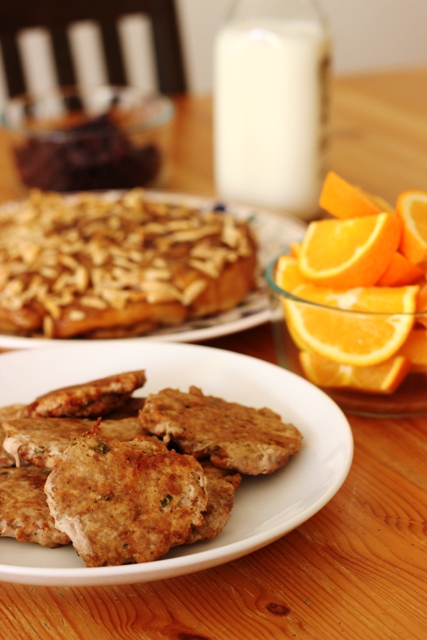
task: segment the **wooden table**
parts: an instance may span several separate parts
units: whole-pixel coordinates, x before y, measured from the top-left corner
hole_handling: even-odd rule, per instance
[[[318,640],[387,640],[425,640],[427,633],[427,419],[369,419],[349,416],[355,442],[354,464],[343,487],[324,509],[291,533],[263,549],[234,562],[188,576],[147,584],[97,588],[48,588],[0,584],[0,638],[7,640],[50,638],[69,640],[139,639],[196,640],[265,640],[291,638]],[[427,69],[336,80],[332,99],[331,166],[342,175],[393,202],[400,191],[413,187],[427,189]],[[213,193],[211,123],[211,100],[179,98],[174,172],[169,188],[206,194]],[[234,335],[212,340],[205,344],[276,362],[269,324]],[[6,189],[0,195],[8,197]]]

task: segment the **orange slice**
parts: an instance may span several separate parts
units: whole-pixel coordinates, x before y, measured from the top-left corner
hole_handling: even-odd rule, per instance
[[[410,363],[404,356],[395,356],[382,363],[365,367],[357,367],[335,363],[315,353],[301,352],[299,359],[304,373],[308,380],[317,385],[327,388],[345,388],[372,393],[392,394],[410,372]]]
[[[275,281],[283,290],[291,292],[299,285],[307,283],[307,279],[302,274],[299,268],[297,259],[292,255],[280,255],[276,264]],[[301,342],[298,333],[293,330],[292,323],[288,322],[287,326],[292,339],[299,348],[307,348],[305,344]]]
[[[427,373],[427,331],[424,329],[413,329],[400,349],[398,353],[406,358],[410,361],[412,371],[422,373]]]
[[[307,282],[307,280],[300,271],[297,258],[291,255],[280,255],[276,264],[275,281],[283,290],[291,292],[295,287]]]
[[[291,242],[289,246],[290,246],[290,252],[292,256],[297,257],[298,257],[300,250],[301,246],[301,242]]]
[[[416,318],[416,323],[427,327],[427,283],[425,282],[419,286],[420,288],[417,301],[417,312],[419,312]]]
[[[380,198],[364,191],[358,187],[348,182],[331,170],[325,178],[319,200],[319,206],[335,217],[343,219],[371,215],[385,211],[392,211],[390,205]]]
[[[417,305],[417,311],[421,312],[423,311],[427,311],[427,282],[423,282],[420,286]]]
[[[286,318],[294,333],[298,334],[299,342],[319,354],[336,362],[358,366],[366,366],[380,363],[392,357],[404,343],[414,324],[414,314],[419,287],[415,285],[406,287],[364,287],[341,291],[319,287],[312,284],[303,284],[295,288],[294,295],[307,302],[290,299],[283,299]]]
[[[401,222],[395,214],[384,213],[345,220],[322,220],[309,223],[298,258],[300,270],[306,278],[321,285],[346,289],[358,286],[371,286],[375,284],[390,263],[398,247],[401,234]]]
[[[397,200],[396,207],[396,211],[403,221],[403,226],[400,247],[401,252],[414,264],[419,264],[427,260],[427,192],[419,190],[409,190],[400,194]]]
[[[422,268],[409,261],[403,254],[396,252],[388,266],[377,282],[377,286],[403,286],[415,284],[424,276],[424,272]]]

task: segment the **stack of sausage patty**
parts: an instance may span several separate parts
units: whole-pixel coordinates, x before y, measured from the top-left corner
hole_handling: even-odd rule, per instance
[[[300,448],[302,435],[294,425],[283,423],[279,415],[268,409],[255,409],[205,394],[195,386],[185,392],[167,388],[143,398],[133,394],[145,384],[145,371],[131,371],[48,392],[27,405],[12,405],[0,410],[0,535],[49,547],[71,544],[89,567],[147,562],[159,558],[176,546],[210,539],[219,534],[230,519],[235,493],[243,475],[270,474],[281,468]]]

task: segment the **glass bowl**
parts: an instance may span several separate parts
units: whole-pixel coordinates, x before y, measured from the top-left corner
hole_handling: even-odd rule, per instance
[[[427,313],[388,313],[362,312],[332,307],[308,301],[280,287],[275,281],[275,275],[278,256],[271,260],[266,269],[266,278],[271,306],[271,319],[278,364],[283,367],[307,379],[323,390],[346,412],[359,415],[378,417],[406,417],[427,415]],[[315,350],[305,341],[301,331],[301,317],[310,317],[322,325],[323,336],[329,333],[330,344],[336,345],[336,335],[344,331],[354,341],[362,341],[389,323],[403,322],[406,326],[411,326],[410,333],[396,352],[382,362],[359,366],[342,361],[329,351],[328,355]]]
[[[174,115],[174,103],[166,96],[147,97],[137,88],[114,86],[99,86],[91,88],[65,87],[40,94],[23,95],[12,98],[4,106],[1,115],[1,125],[7,133],[10,158],[17,183],[16,190],[25,194],[31,187],[46,191],[68,192],[91,190],[126,189],[136,187],[162,187],[167,181],[170,168],[170,148]]]

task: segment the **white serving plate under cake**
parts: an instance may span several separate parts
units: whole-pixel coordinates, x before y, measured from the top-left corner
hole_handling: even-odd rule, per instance
[[[225,202],[221,199],[174,192],[147,190],[146,195],[149,200],[172,203],[181,203],[185,205],[208,209],[221,205],[238,218],[250,221],[259,241],[259,287],[247,296],[235,309],[205,318],[201,318],[176,326],[159,329],[149,334],[138,337],[113,339],[113,342],[122,341],[137,343],[148,340],[175,342],[187,342],[204,340],[230,334],[257,326],[270,319],[269,303],[263,277],[263,271],[270,259],[290,243],[301,239],[305,232],[306,227],[305,223],[291,216],[239,203]],[[51,340],[40,337],[24,337],[0,334],[0,348],[43,348],[68,344],[71,340]],[[88,344],[88,339],[72,339],[73,344]],[[9,203],[3,206],[12,207],[18,204]],[[117,192],[111,192],[111,197],[115,196]]]

